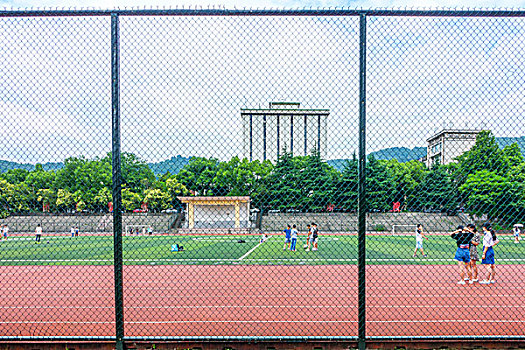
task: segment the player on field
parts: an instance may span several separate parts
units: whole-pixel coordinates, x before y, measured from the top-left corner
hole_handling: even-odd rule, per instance
[[[298,233],[295,223],[292,227],[291,232],[291,243],[290,250],[292,251],[296,251],[296,246],[298,237]]]
[[[284,230],[282,231],[285,233],[285,237],[283,250],[288,250],[286,249],[290,248],[291,240],[291,226],[289,225],[286,226],[288,227]]]
[[[426,237],[423,231],[423,228],[421,224],[418,224],[416,230],[416,244],[414,252],[413,257],[416,257],[417,251],[419,248],[423,257],[427,257],[428,256],[424,253],[423,244],[423,239],[424,237],[427,241],[429,237]]]
[[[37,244],[40,244],[42,233],[42,228],[40,224],[38,224],[35,230],[36,237],[35,240]]]
[[[519,224],[515,224],[517,225],[514,225],[513,230],[514,240],[515,238],[514,243],[519,243],[520,229],[520,228]]]
[[[305,249],[309,249],[309,241],[311,233],[311,227],[309,224],[305,227],[307,228],[306,237],[306,243],[303,248]]]

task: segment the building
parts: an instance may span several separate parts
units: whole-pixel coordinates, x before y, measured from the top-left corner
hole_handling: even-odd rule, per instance
[[[428,139],[427,140],[427,150],[426,163],[429,168],[436,163],[443,164],[448,164],[454,161],[454,159],[472,148],[475,144],[477,135],[479,134],[481,130],[458,130],[446,129],[439,132]]]
[[[230,197],[210,196],[196,196],[194,197],[176,197],[183,203],[187,204],[187,208],[185,220],[188,229],[246,229],[250,227],[250,196],[234,196]]]
[[[300,103],[294,102],[270,102],[268,109],[241,109],[241,115],[243,126],[243,156],[251,161],[258,160],[262,161],[267,160],[276,161],[280,154],[285,151],[295,156],[311,154],[312,150],[318,150],[322,157],[326,158],[327,138],[327,118],[330,113],[329,109],[300,109]]]

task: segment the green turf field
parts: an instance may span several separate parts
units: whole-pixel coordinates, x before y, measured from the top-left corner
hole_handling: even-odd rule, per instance
[[[272,236],[266,241],[259,245],[259,236],[127,236],[123,237],[123,256],[125,264],[144,264],[148,265],[175,264],[242,264],[275,265],[357,264],[357,239],[355,235],[343,236],[321,236],[319,242],[319,250],[306,252],[303,248],[305,237],[300,237],[296,252],[283,251],[283,236]],[[73,238],[65,236],[61,237],[42,237],[42,244],[36,244],[33,237],[13,237],[0,243],[0,265],[109,265],[113,263],[113,240],[111,236],[82,236]],[[429,256],[425,259],[418,253],[417,259],[412,257],[416,240],[411,236],[367,236],[367,260],[369,264],[451,264],[456,247],[455,241],[447,236],[430,236],[430,240],[424,242],[424,247]],[[497,264],[525,264],[525,242],[514,245],[512,237],[501,237],[501,243],[495,247]],[[183,252],[171,252],[171,246],[174,242],[185,247]],[[239,239],[245,240],[245,243],[238,243]],[[479,255],[482,248],[478,247]]]

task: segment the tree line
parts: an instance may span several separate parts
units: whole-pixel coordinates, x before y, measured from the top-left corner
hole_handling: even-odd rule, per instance
[[[129,153],[122,154],[122,201],[125,211],[131,211],[146,203],[150,211],[156,212],[181,206],[176,196],[187,195],[218,196],[250,196],[254,206],[266,212],[272,210],[310,212],[335,211],[353,212],[357,210],[358,186],[358,161],[355,156],[346,162],[340,173],[323,160],[315,149],[309,156],[294,156],[284,151],[275,163],[255,161],[235,157],[228,161],[222,161],[212,158],[195,157],[176,174],[167,173],[157,178],[144,161]],[[491,131],[483,131],[477,137],[475,145],[449,165],[436,164],[429,169],[419,161],[401,162],[394,160],[379,160],[369,155],[366,166],[367,203],[369,211],[390,211],[394,202],[399,202],[403,211],[454,211],[461,207],[475,215],[485,214],[507,223],[525,219],[525,162],[517,143],[500,149]],[[111,197],[112,173],[110,152],[105,158],[88,159],[76,157],[66,159],[63,168],[55,171],[44,171],[38,163],[33,171],[14,169],[0,175],[0,210],[3,217],[14,213],[37,212],[45,208],[52,212],[107,212]]]

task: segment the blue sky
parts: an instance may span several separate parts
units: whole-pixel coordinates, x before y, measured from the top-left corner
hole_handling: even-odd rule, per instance
[[[149,161],[159,161],[175,155],[216,157],[223,160],[242,153],[242,128],[239,109],[267,106],[270,101],[300,101],[305,108],[329,108],[327,159],[350,158],[357,148],[358,88],[358,25],[356,18],[173,18],[133,17],[121,19],[122,78],[121,85],[122,129],[122,148]],[[368,23],[367,130],[369,152],[394,146],[415,147],[426,146],[425,140],[440,128],[490,128],[498,136],[522,136],[525,111],[525,41],[525,19],[439,18],[371,18]],[[70,156],[102,156],[111,149],[110,80],[108,18],[3,18],[0,23],[0,112],[4,120],[0,127],[0,159],[27,162],[61,161]],[[412,7],[412,2],[386,2],[238,2],[229,0],[220,3],[227,7],[281,8],[314,7]],[[86,8],[174,6],[175,2],[117,1],[41,1],[40,6]],[[495,7],[495,1],[457,2],[438,1],[441,7]],[[0,6],[23,8],[32,6],[30,1],[0,1]],[[498,1],[497,6],[519,8],[524,2]],[[419,6],[434,7],[438,2],[418,2]],[[195,5],[194,1],[178,4]]]

